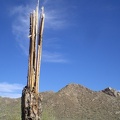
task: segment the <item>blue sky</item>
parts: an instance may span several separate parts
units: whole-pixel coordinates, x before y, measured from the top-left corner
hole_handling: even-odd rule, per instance
[[[120,0],[40,0],[40,7],[45,6],[45,26],[43,38],[43,50],[41,67],[40,86],[40,91],[46,91],[50,90],[57,91],[66,85],[72,83],[80,84],[92,90],[98,91],[103,89],[107,87],[111,87],[117,90],[120,90]],[[1,0],[0,15],[0,34],[0,74],[0,96],[15,97],[21,97],[21,91],[26,84],[27,80],[28,59],[29,33],[29,14],[35,7],[37,3],[37,0]]]

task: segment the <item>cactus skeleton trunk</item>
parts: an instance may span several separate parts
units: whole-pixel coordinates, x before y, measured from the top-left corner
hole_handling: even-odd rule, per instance
[[[27,86],[25,86],[22,92],[21,106],[22,114],[22,120],[41,120],[41,96],[39,94],[39,86],[40,68],[41,63],[42,47],[42,39],[44,24],[44,9],[42,6],[42,10],[40,22],[38,24],[38,18],[39,0],[37,5],[36,10],[33,11],[30,15],[30,33],[29,38],[30,36],[29,53],[28,70],[27,82]]]

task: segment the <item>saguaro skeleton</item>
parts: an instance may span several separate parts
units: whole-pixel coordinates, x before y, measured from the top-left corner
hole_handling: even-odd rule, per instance
[[[29,54],[28,72],[27,82],[27,86],[25,86],[22,92],[21,108],[22,112],[22,120],[40,120],[41,116],[41,97],[39,95],[39,80],[40,66],[41,62],[42,46],[42,39],[44,24],[44,9],[42,6],[42,10],[40,19],[38,19],[39,0],[38,0],[38,4],[35,10],[31,13],[30,14],[30,32],[29,39],[30,37]]]

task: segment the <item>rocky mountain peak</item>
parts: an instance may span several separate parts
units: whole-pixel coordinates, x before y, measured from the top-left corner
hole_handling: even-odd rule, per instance
[[[110,87],[107,88],[101,91],[111,96],[118,97],[120,97],[120,92],[119,92],[116,90]]]
[[[79,93],[77,92],[87,91],[91,91],[91,90],[79,84],[74,84],[72,83],[65,86],[65,87],[58,91],[58,93],[66,92],[64,93],[71,92],[75,92]]]

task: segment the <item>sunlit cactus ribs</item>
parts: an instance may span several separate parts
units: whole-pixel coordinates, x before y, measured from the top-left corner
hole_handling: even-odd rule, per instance
[[[42,113],[41,104],[41,96],[39,94],[39,86],[40,68],[41,61],[42,47],[42,39],[44,24],[44,17],[45,19],[44,11],[44,7],[42,7],[42,10],[41,15],[39,20],[39,0],[37,5],[36,10],[35,10],[31,13],[30,14],[30,32],[29,36],[30,40],[29,47],[29,54],[28,69],[27,84],[24,88],[22,92],[21,106],[22,116],[21,114],[22,120],[41,120],[41,111]]]

